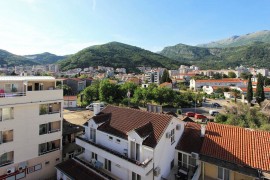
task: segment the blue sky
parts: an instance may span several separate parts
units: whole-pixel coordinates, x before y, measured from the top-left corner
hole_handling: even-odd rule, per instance
[[[156,51],[160,50],[164,47],[181,43],[192,45],[209,42],[229,37],[253,32],[263,30],[270,30],[270,0],[0,0],[0,48],[21,55],[48,52],[54,53],[60,55],[75,53],[84,48],[92,45],[101,44],[113,41],[117,41],[141,47],[152,51]]]

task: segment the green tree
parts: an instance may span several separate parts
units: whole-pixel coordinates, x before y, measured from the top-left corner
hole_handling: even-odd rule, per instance
[[[121,100],[121,93],[119,89],[120,88],[119,85],[112,83],[107,79],[100,81],[99,92],[99,99],[108,103],[119,103]]]
[[[265,100],[264,87],[263,77],[261,73],[259,73],[257,78],[257,82],[256,95],[255,94],[256,98],[256,99],[259,104]]]
[[[95,101],[99,99],[99,80],[98,82],[94,82],[89,86],[84,89],[82,93],[84,97],[83,100],[83,104],[89,104],[93,101]]]
[[[236,89],[232,89],[231,92],[231,94],[234,98],[234,102],[236,103],[238,97],[240,96],[241,92],[240,91]]]
[[[231,78],[236,78],[237,77],[235,73],[235,72],[230,71],[229,73],[228,71],[228,77]]]
[[[248,103],[252,103],[251,102],[253,99],[253,92],[251,78],[251,74],[249,77],[247,89],[247,99]]]
[[[169,82],[171,83],[172,81],[170,78],[169,73],[167,69],[165,69],[162,75],[160,83]]]
[[[218,73],[216,73],[213,75],[213,79],[222,79],[222,74]]]
[[[244,72],[240,74],[240,78],[244,79],[248,79],[251,74],[249,73]]]

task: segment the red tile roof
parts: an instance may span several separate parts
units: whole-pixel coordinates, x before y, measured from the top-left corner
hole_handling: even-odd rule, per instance
[[[264,86],[264,92],[270,92],[270,88],[265,88]],[[247,92],[247,88],[240,88],[243,92]],[[253,92],[256,92],[256,88],[253,88]]]
[[[78,179],[76,180],[83,179],[93,179],[98,180],[102,180],[106,179],[95,172],[87,168],[76,161],[72,159],[70,159],[68,160],[63,162],[57,165],[56,164],[56,169],[60,170],[62,172],[67,175],[69,176],[67,177],[71,177],[74,179]]]
[[[203,142],[203,138],[201,136],[201,125],[196,123],[190,122],[188,122],[185,127],[184,132],[176,147],[177,150],[183,151],[189,153],[193,152],[198,153],[199,153]]]
[[[227,82],[228,83],[233,82],[231,83],[242,82],[247,82],[247,80],[237,79],[229,78],[226,78],[222,79],[210,79],[200,80],[196,80],[196,82],[218,82],[223,83]]]
[[[64,96],[64,101],[69,101],[67,100],[72,101],[76,101],[77,100],[77,96]]]
[[[119,136],[123,138],[127,138],[127,133],[133,130],[139,130],[139,131],[141,135],[141,130],[144,129],[143,126],[147,127],[152,126],[153,131],[146,139],[143,143],[143,144],[148,146],[151,147],[155,147],[157,144],[162,135],[169,124],[173,117],[173,116],[168,115],[149,112],[136,109],[119,107],[109,105],[104,109],[101,111],[104,113],[111,113],[111,119],[99,127],[98,129],[105,132]]]
[[[200,154],[211,157],[230,162],[235,164],[247,166],[265,171],[270,171],[270,132],[245,129],[245,128],[228,125],[213,123],[207,123],[205,135],[202,147]]]

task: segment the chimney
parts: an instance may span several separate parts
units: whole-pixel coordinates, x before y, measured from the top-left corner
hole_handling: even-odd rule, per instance
[[[201,128],[201,137],[204,137],[205,135],[206,125],[203,125],[202,123]]]
[[[100,103],[93,103],[94,115],[97,115],[100,111]]]

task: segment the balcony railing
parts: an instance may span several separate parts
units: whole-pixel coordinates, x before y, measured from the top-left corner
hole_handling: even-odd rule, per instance
[[[54,151],[60,150],[60,148],[55,148],[53,149],[40,152],[39,151],[39,155],[43,155]]]
[[[140,162],[130,158],[114,150],[108,148],[99,144],[97,144],[82,137],[78,136],[77,137],[77,138],[96,147],[101,149],[109,153],[121,158],[130,162],[137,165],[138,166],[143,167],[147,167],[147,165],[153,160],[151,159],[146,162],[144,161],[145,162]]]
[[[116,179],[103,172],[98,168],[97,168],[93,165],[75,156],[74,159],[78,161],[89,168],[93,170],[99,174],[109,179],[110,180],[116,180]]]
[[[12,92],[8,93],[0,93],[0,98],[8,98],[15,97],[26,96],[26,93],[24,92]]]
[[[7,160],[9,161],[0,162],[0,167],[6,166],[14,163],[13,160]]]

